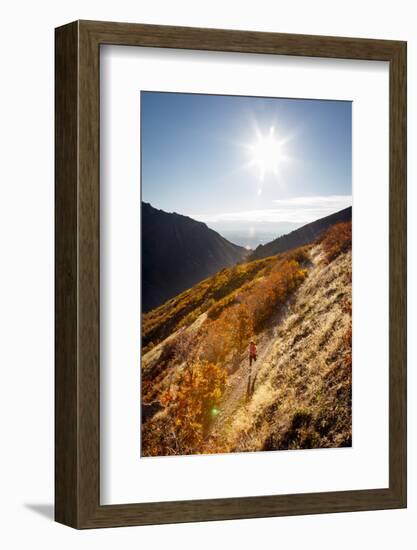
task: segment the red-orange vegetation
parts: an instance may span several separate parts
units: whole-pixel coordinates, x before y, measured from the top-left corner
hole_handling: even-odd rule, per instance
[[[352,226],[351,222],[345,222],[343,223],[335,224],[326,231],[322,238],[322,246],[328,263],[332,261],[342,253],[346,252],[351,249],[352,233]]]

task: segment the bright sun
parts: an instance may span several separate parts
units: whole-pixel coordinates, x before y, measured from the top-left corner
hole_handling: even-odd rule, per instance
[[[269,133],[265,136],[260,133],[258,134],[256,142],[249,147],[250,150],[251,160],[250,164],[257,166],[260,172],[260,177],[262,181],[267,173],[271,173],[275,175],[278,174],[279,168],[284,158],[283,147],[283,143],[278,140],[275,135],[275,131],[274,127],[271,127]]]

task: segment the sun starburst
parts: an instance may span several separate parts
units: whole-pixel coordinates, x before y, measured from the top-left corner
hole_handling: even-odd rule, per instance
[[[286,159],[285,149],[284,147],[286,139],[280,139],[276,136],[274,126],[271,126],[268,133],[263,134],[258,130],[255,142],[248,146],[250,157],[250,165],[258,167],[260,179],[263,180],[267,174],[277,175],[282,164]]]

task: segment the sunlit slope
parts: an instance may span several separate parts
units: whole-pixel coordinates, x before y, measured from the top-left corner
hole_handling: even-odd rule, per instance
[[[250,401],[233,412],[233,417],[216,436],[222,440],[227,440],[230,451],[245,451],[350,446],[352,441],[351,426],[351,252],[344,253],[328,264],[324,261],[322,250],[318,247],[311,252],[314,266],[305,282],[296,294],[287,316],[274,332],[272,348],[259,367],[254,394]]]
[[[272,257],[224,270],[143,317],[144,350],[142,361],[142,455],[186,454],[346,446],[351,444],[351,225],[347,223],[334,225],[319,242]],[[250,339],[256,339],[259,358],[249,373],[247,347]],[[249,374],[254,388],[248,393]]]
[[[142,343],[143,351],[147,351],[163,340],[173,332],[182,327],[188,327],[203,313],[211,309],[213,313],[223,305],[224,301],[232,302],[238,290],[242,288],[245,284],[250,283],[262,277],[276,261],[275,257],[252,262],[247,264],[239,264],[231,268],[225,268],[212,277],[208,278],[186,291],[168,301],[159,307],[142,316]]]

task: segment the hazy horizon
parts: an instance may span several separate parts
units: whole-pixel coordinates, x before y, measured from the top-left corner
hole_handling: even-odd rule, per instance
[[[258,224],[255,230],[253,226],[243,223],[239,226],[231,225],[227,226],[227,222],[209,223],[203,221],[209,228],[215,231],[232,243],[250,249],[254,249],[260,244],[264,245],[305,225],[304,223],[274,223],[268,224],[262,223]],[[167,213],[183,215],[192,218],[192,216],[188,216],[176,211],[170,211],[159,209]],[[326,216],[322,216],[310,221],[316,221]],[[152,203],[146,203],[157,209]],[[337,213],[337,210],[326,215]]]

